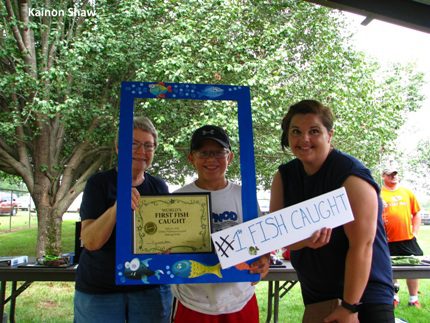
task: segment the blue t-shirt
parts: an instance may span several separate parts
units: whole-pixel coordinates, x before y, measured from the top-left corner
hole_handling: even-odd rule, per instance
[[[333,229],[330,241],[326,246],[317,249],[305,248],[291,252],[291,258],[292,264],[296,270],[301,284],[303,300],[306,305],[335,298],[343,298],[344,279],[346,256],[349,245],[348,239],[342,226]],[[333,149],[317,173],[309,176],[305,172],[301,160],[295,159],[279,167],[284,189],[284,208],[339,188],[349,176],[357,176],[372,185],[379,196],[380,189],[372,177],[369,170],[359,161],[353,157]],[[377,231],[373,245],[373,254],[369,280],[360,302],[367,303],[392,304],[393,296],[392,273],[388,246],[382,219],[382,203],[379,197],[378,206]]]
[[[84,248],[81,253],[77,272],[75,288],[82,292],[96,294],[118,292],[126,292],[142,290],[154,287],[158,285],[132,286],[117,286],[115,283],[115,259],[116,231],[114,227],[113,232],[108,241],[98,250],[94,251],[90,251]],[[85,188],[80,209],[80,214],[81,220],[96,219],[104,213],[109,208],[114,205],[117,198],[117,172],[114,168],[105,172],[98,173],[89,178]],[[164,181],[145,172],[145,179],[143,183],[136,188],[141,195],[158,194],[164,194],[168,193],[168,187]],[[130,218],[132,215],[132,211],[130,207]]]

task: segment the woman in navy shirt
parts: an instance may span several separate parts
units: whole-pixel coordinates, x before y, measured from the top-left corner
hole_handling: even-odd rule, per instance
[[[382,220],[382,204],[378,194],[380,190],[367,168],[358,160],[333,148],[331,143],[333,135],[333,114],[329,108],[314,100],[304,100],[291,106],[282,123],[282,134],[281,143],[283,148],[289,147],[296,158],[288,163],[281,165],[273,180],[271,192],[270,211],[275,211],[331,191],[341,187],[345,187],[354,216],[353,221],[333,229],[328,243],[322,243],[314,236],[291,246],[291,260],[301,284],[303,299],[306,307],[305,314],[312,308],[311,304],[321,303],[333,305],[324,317],[326,322],[394,322],[392,274],[388,248]],[[321,234],[325,234],[325,230],[321,230]],[[323,303],[332,300],[337,301]]]
[[[116,196],[117,190],[117,168],[95,174],[87,181],[80,210],[80,214],[82,222],[81,237],[84,247],[80,256],[75,288],[74,307],[74,318],[76,323],[91,322],[98,322],[102,323],[111,322],[170,322],[170,317],[172,298],[169,285],[162,285],[116,286],[115,281],[115,229],[117,210]],[[130,212],[132,217],[132,209],[136,208],[140,195],[168,193],[168,187],[164,181],[145,172],[152,162],[157,142],[157,132],[149,119],[142,117],[136,117],[133,124],[132,165],[132,198]]]

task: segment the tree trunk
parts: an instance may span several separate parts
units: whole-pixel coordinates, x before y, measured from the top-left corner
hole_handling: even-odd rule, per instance
[[[61,254],[61,243],[62,213],[55,209],[56,208],[42,206],[38,208],[37,212],[38,222],[38,231],[36,252],[37,258],[45,255],[55,255],[57,256]]]

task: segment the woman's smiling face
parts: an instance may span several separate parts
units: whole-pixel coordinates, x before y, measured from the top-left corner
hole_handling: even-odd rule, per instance
[[[155,148],[154,138],[152,134],[148,132],[141,129],[133,129],[133,145],[137,145],[137,149],[133,149],[132,156],[132,174],[133,178],[141,177],[145,171],[150,167],[154,156],[154,150]],[[152,149],[144,148],[150,146],[154,146]]]
[[[309,174],[312,174],[319,170],[331,149],[331,139],[333,134],[333,130],[329,131],[327,129],[323,124],[319,116],[312,113],[306,114],[296,114],[291,120],[288,135],[289,146],[294,155],[304,164],[305,171]]]

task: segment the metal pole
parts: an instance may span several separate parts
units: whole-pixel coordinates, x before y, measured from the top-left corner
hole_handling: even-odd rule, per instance
[[[29,221],[28,220],[29,225],[29,228],[31,228],[31,195],[29,195],[28,208],[28,215]]]
[[[9,216],[9,231],[11,231],[12,218],[13,208],[12,200],[13,196],[13,192],[11,190],[10,192],[10,198],[11,210]]]

